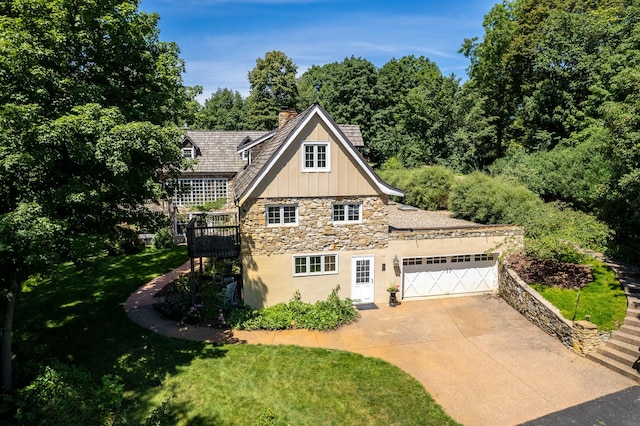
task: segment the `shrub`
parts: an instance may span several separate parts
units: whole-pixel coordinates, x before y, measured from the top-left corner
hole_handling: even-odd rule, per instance
[[[170,230],[166,228],[162,228],[156,232],[153,238],[152,243],[156,248],[170,248],[175,246],[175,242],[172,234]]]
[[[424,209],[431,210],[442,210],[448,208],[448,200],[451,187],[454,182],[454,176],[453,172],[446,168],[441,166],[425,166],[420,168],[408,169],[399,169],[385,168],[380,172],[380,176],[389,183],[405,191],[406,194],[402,202]]]
[[[117,255],[128,254],[126,255],[141,253],[145,248],[144,242],[140,240],[136,231],[128,226],[118,226],[117,228],[115,237],[106,243],[108,253],[113,256]]]
[[[123,388],[120,378],[113,376],[104,376],[102,388],[96,385],[88,373],[76,367],[70,366],[53,360],[49,365],[44,365],[40,367],[39,373],[33,382],[18,391],[16,395],[16,403],[17,411],[15,417],[20,424],[29,425],[102,424],[109,424],[122,419],[121,405]]]
[[[452,187],[449,199],[449,208],[458,217],[480,223],[487,224],[521,224],[521,219],[526,212],[537,209],[543,205],[542,200],[536,195],[523,186],[506,182],[498,178],[492,178],[481,172],[476,172],[456,181]]]
[[[252,310],[246,307],[233,311],[229,321],[234,328],[249,330],[261,329],[274,330],[301,328],[320,330],[334,329],[342,325],[350,323],[359,318],[359,314],[351,299],[340,299],[338,295],[339,286],[331,291],[326,301],[321,301],[314,304],[305,303],[301,299],[301,294],[297,291],[288,303],[282,303],[259,310]]]
[[[603,223],[588,214],[571,209],[568,205],[557,203],[546,204],[536,195],[523,186],[505,181],[500,178],[493,178],[478,172],[470,175],[456,182],[452,188],[449,207],[458,217],[486,224],[513,224],[523,227],[525,231],[527,255],[539,259],[550,258],[565,262],[580,263],[586,259],[581,249],[604,250],[612,234],[611,230]]]

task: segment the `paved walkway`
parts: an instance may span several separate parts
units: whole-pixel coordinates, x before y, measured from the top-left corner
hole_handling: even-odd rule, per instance
[[[633,387],[636,383],[574,353],[533,325],[499,298],[489,295],[406,302],[394,308],[382,304],[375,309],[361,311],[361,318],[358,322],[327,332],[292,330],[274,332],[260,331],[234,331],[192,327],[180,327],[173,321],[163,320],[152,307],[155,294],[166,284],[190,268],[188,262],[180,268],[145,285],[129,297],[124,308],[133,321],[158,333],[177,338],[220,343],[287,344],[345,350],[383,359],[399,367],[417,379],[451,417],[465,425],[513,425],[528,421]],[[609,421],[605,424],[627,424]]]

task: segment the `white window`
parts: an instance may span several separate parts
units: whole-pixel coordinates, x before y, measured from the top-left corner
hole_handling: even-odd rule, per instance
[[[333,274],[338,274],[338,259],[336,254],[312,254],[314,255],[294,256],[293,259],[293,275],[296,276],[312,275]]]
[[[297,212],[297,205],[278,205],[274,206],[267,206],[266,211],[267,225],[295,225],[298,223]]]
[[[314,143],[307,142],[303,143],[302,156],[303,154],[302,163],[302,170],[308,172],[326,172],[330,171],[330,150],[328,142],[316,142]]]
[[[332,207],[332,222],[351,222],[360,223],[362,218],[361,212],[362,204],[334,204]]]
[[[178,179],[178,185],[180,189],[174,200],[175,204],[179,206],[198,205],[203,205],[209,202],[213,202],[223,198],[228,198],[227,179],[221,178],[196,178],[194,179]]]
[[[481,261],[489,261],[494,260],[494,254],[488,254],[485,253],[481,254],[475,254],[474,257],[474,261],[478,262]]]
[[[455,256],[452,256],[451,259],[451,263],[463,263],[470,262],[471,260],[471,255],[459,255]]]
[[[192,147],[183,147],[182,150],[182,154],[185,159],[194,159],[195,157],[195,149]]]

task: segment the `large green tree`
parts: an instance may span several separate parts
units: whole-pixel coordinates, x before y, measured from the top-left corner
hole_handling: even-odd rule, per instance
[[[345,59],[341,62],[332,63],[321,66],[313,66],[301,76],[300,83],[307,102],[318,101],[339,124],[360,124],[364,139],[369,141],[372,133],[371,123],[373,115],[378,107],[378,98],[376,91],[378,70],[372,63],[362,58],[351,57]]]
[[[239,92],[230,90],[231,89],[218,89],[209,99],[205,100],[204,107],[196,113],[196,119],[193,126],[195,129],[214,130],[245,130],[249,128],[247,121],[246,102],[241,96]]]
[[[0,185],[0,280],[3,285],[4,313],[1,357],[2,389],[7,393],[12,387],[12,350],[13,312],[21,282],[27,277],[61,261],[81,259],[101,249],[101,241],[115,233],[117,225],[148,223],[153,215],[143,204],[162,196],[164,175],[176,173],[181,163],[176,127],[163,125],[179,120],[190,100],[180,78],[183,68],[176,45],[158,41],[157,15],[138,12],[136,0],[14,0],[0,2]]]
[[[252,127],[257,130],[270,130],[278,126],[277,120],[278,112],[284,108],[295,108],[298,104],[299,97],[296,78],[297,66],[283,52],[277,51],[266,52],[264,59],[259,57],[256,61],[256,67],[249,72],[250,94],[246,101],[249,120]]]

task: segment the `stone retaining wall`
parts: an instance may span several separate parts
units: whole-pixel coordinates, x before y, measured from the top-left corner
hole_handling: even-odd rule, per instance
[[[546,333],[558,339],[566,346],[583,355],[596,350],[603,343],[598,334],[597,326],[587,321],[570,321],[564,318],[558,309],[552,305],[528,285],[512,270],[507,262],[502,262],[499,269],[499,295],[511,306]]]

